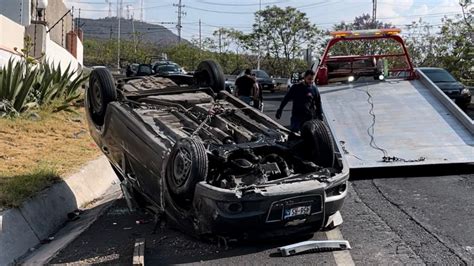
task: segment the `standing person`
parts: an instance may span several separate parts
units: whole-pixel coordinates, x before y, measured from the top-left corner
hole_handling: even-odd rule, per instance
[[[253,103],[254,108],[255,108],[263,112],[263,96],[262,87],[258,81],[255,73],[251,73],[253,74],[251,75],[255,82],[255,91]]]
[[[302,126],[305,122],[315,118],[322,120],[323,118],[323,113],[320,94],[317,88],[314,84],[315,74],[314,70],[308,70],[304,73],[304,77],[302,82],[293,85],[286,94],[280,105],[280,106],[276,113],[276,119],[281,119],[282,111],[288,102],[291,100],[293,101],[291,121],[291,130],[294,132],[299,132]]]
[[[239,77],[235,82],[236,87],[236,91],[235,93],[237,97],[244,102],[249,105],[251,105],[253,96],[255,95],[255,85],[256,81],[251,77],[251,71],[250,69],[246,69],[243,76]]]

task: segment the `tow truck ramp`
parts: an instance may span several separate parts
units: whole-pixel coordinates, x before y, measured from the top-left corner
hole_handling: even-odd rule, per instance
[[[414,80],[398,79],[389,79],[383,82],[375,81],[331,84],[320,87],[323,106],[326,118],[351,169],[423,165],[474,163],[474,136],[472,120],[465,114],[430,81],[420,71],[416,71],[419,78]]]

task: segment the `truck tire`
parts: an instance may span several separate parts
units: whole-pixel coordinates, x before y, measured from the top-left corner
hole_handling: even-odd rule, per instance
[[[196,184],[201,181],[205,180],[208,170],[208,159],[205,147],[201,141],[194,138],[181,138],[174,146],[170,154],[167,166],[166,176],[168,187],[172,195],[177,196],[178,200],[190,201],[193,197]]]
[[[89,80],[89,87],[87,91],[87,95],[88,105],[89,112],[94,123],[99,126],[103,126],[107,106],[111,101],[116,101],[117,97],[115,84],[114,79],[109,71],[105,68],[99,68],[93,70],[90,75]]]
[[[307,154],[308,158],[318,165],[324,167],[333,167],[335,162],[334,141],[327,125],[323,121],[319,120],[310,120],[304,124],[301,131],[301,135],[305,143],[306,147],[311,147]]]
[[[195,76],[197,83],[200,87],[210,87],[216,93],[220,92],[220,91],[225,89],[225,79],[223,71],[220,65],[214,61],[210,60],[206,60],[199,63],[196,71]]]

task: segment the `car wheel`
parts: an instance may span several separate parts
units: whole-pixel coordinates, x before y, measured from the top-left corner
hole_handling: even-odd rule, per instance
[[[318,165],[324,167],[332,167],[335,162],[334,141],[327,125],[323,121],[319,120],[310,120],[304,124],[301,131],[301,135],[305,143],[306,147],[313,147],[310,149],[308,149],[309,154],[307,154],[310,160],[314,161]]]
[[[194,194],[195,187],[197,183],[205,179],[208,171],[208,160],[206,150],[201,141],[193,138],[181,138],[175,145],[172,150],[168,161],[166,178],[171,193],[176,196],[187,201],[191,200]]]
[[[108,103],[115,101],[117,97],[114,79],[111,74],[107,69],[103,68],[99,68],[93,70],[90,75],[89,80],[89,87],[87,93],[88,104],[87,109],[88,107],[92,119],[94,123],[100,126],[104,124],[104,118]]]
[[[223,71],[220,65],[214,61],[210,60],[206,60],[199,63],[195,75],[195,77],[198,85],[202,87],[211,87],[215,93],[225,89],[225,79]]]

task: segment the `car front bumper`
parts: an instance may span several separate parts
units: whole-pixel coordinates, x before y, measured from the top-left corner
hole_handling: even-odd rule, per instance
[[[315,180],[276,185],[259,189],[257,188],[240,194],[235,192],[211,186],[204,182],[199,183],[196,188],[193,204],[196,218],[195,229],[199,235],[212,234],[240,238],[263,238],[310,233],[320,230],[324,225],[329,216],[333,215],[342,207],[347,191],[347,177],[330,186]],[[307,207],[310,206],[310,213],[287,217],[289,212],[300,207]],[[344,190],[340,189],[342,184]]]

